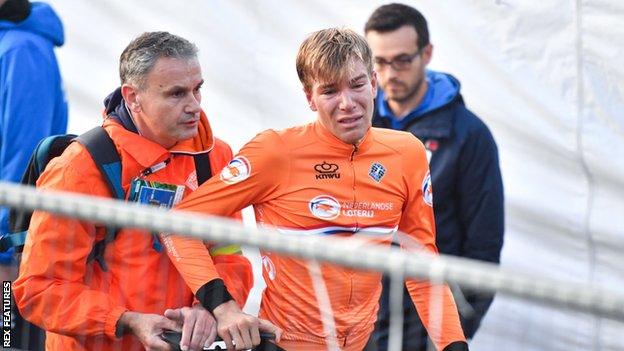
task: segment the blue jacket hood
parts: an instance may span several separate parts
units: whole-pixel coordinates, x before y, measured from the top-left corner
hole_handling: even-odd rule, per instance
[[[393,129],[403,130],[408,123],[430,112],[445,106],[453,102],[460,95],[460,83],[456,78],[449,74],[430,70],[426,70],[426,79],[428,83],[428,89],[420,104],[405,117],[401,120],[397,120],[387,103],[385,95],[382,89],[378,90],[376,101],[379,117],[391,120]]]
[[[428,90],[425,98],[417,108],[420,112],[419,115],[422,115],[446,105],[455,99],[460,94],[460,84],[458,80],[450,74],[427,70],[426,74],[426,78],[428,82]]]
[[[107,96],[104,101],[105,110],[105,114],[111,118],[118,121],[121,124],[128,130],[138,134],[138,130],[135,125],[123,99],[121,92],[121,87],[119,87]]]
[[[23,21],[16,23],[8,21],[0,21],[0,31],[11,29],[21,30],[37,34],[48,39],[56,46],[62,46],[64,42],[64,31],[62,23],[55,11],[47,4],[39,2],[33,2],[30,15]]]

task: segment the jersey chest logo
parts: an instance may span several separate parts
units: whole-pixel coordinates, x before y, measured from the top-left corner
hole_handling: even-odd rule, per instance
[[[315,174],[315,180],[330,179],[340,179],[339,165],[332,163],[328,163],[324,160],[323,162],[314,166]]]
[[[326,220],[331,220],[336,218],[339,216],[341,207],[340,203],[334,198],[328,195],[320,195],[310,200],[309,205],[309,210],[315,217]]]
[[[368,173],[371,178],[378,183],[382,181],[381,180],[384,176],[386,172],[386,170],[384,166],[380,163],[376,162],[371,165],[371,166]]]

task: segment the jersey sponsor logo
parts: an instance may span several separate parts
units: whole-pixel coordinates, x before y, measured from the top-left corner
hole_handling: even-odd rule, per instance
[[[341,214],[346,217],[356,217],[375,218],[375,211],[391,211],[393,208],[393,202],[343,202],[341,205]]]
[[[383,177],[385,175],[386,171],[385,167],[381,164],[377,162],[376,162],[371,165],[371,166],[369,170],[369,176],[374,180],[379,183]]]
[[[429,172],[428,171],[423,180],[422,185],[423,198],[424,202],[430,206],[432,206],[433,202],[433,194],[432,190],[431,177]]]
[[[263,254],[262,259],[262,265],[268,276],[270,280],[274,280],[276,275],[276,270],[274,265],[272,261],[269,256]]]
[[[227,166],[223,168],[220,174],[220,179],[224,182],[228,184],[233,184],[237,183],[246,179],[250,176],[251,170],[251,165],[249,161],[243,156],[237,156],[229,162]]]
[[[328,195],[321,195],[312,199],[309,203],[309,208],[311,213],[318,218],[322,219],[327,220],[335,219],[340,213],[341,206],[339,202],[334,198]]]
[[[328,163],[324,160],[323,163],[314,165],[314,169],[316,172],[315,178],[318,180],[323,179],[339,179],[340,177],[339,168],[338,164]]]
[[[344,216],[349,217],[368,218],[372,218],[375,216],[375,212],[371,210],[354,210],[350,209],[352,210],[342,210],[341,212]]]

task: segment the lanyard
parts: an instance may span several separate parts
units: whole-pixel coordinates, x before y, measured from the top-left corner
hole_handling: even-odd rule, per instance
[[[171,160],[172,159],[168,158],[167,159],[163,161],[145,169],[140,173],[140,178],[144,178],[149,175],[158,171],[165,168],[170,162]]]

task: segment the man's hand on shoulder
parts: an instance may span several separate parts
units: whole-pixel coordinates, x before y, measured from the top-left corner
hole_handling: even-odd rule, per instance
[[[275,340],[279,341],[281,336],[282,330],[268,321],[252,316],[241,311],[235,301],[231,300],[216,307],[213,311],[215,317],[217,321],[217,330],[218,334],[226,344],[229,350],[245,350],[260,344],[260,331],[275,334]]]

